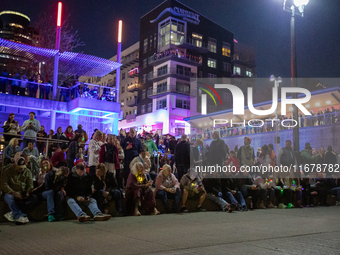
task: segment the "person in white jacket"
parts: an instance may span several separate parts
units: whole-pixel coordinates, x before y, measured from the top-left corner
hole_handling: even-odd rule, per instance
[[[103,143],[102,142],[103,133],[99,130],[97,130],[94,135],[93,139],[91,139],[88,147],[89,167],[90,167],[89,172],[89,174],[91,178],[95,177],[96,173],[96,167],[99,163],[99,156],[101,147]]]

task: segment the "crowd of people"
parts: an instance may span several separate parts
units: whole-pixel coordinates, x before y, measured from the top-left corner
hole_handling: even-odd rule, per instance
[[[273,144],[263,145],[256,153],[249,137],[244,137],[244,145],[230,150],[218,131],[212,133],[213,142],[207,147],[202,139],[197,139],[194,144],[185,134],[179,140],[170,135],[161,136],[156,132],[139,134],[132,128],[127,132],[121,129],[118,136],[104,133],[97,129],[89,137],[80,124],[74,132],[72,126],[68,126],[64,132],[60,126],[55,134],[51,129],[48,135],[35,117],[35,112],[31,112],[28,120],[20,127],[13,113],[3,125],[5,132],[4,138],[8,143],[5,149],[5,166],[2,179],[2,194],[10,210],[5,216],[7,220],[21,225],[29,222],[26,212],[42,199],[47,201],[48,222],[52,222],[65,219],[67,206],[73,211],[79,222],[85,222],[92,218],[81,208],[87,205],[95,220],[110,220],[109,201],[114,201],[117,215],[122,215],[161,214],[156,206],[156,199],[160,199],[166,213],[189,212],[187,205],[188,198],[197,201],[196,211],[204,212],[203,202],[207,199],[217,204],[223,212],[248,211],[248,209],[283,208],[314,206],[314,197],[318,197],[319,205],[327,205],[327,195],[334,194],[337,200],[336,204],[340,206],[340,184],[337,174],[319,172],[315,175],[307,173],[297,176],[282,176],[254,174],[240,170],[242,166],[262,165],[260,166],[324,164],[333,165],[339,164],[339,158],[330,145],[326,151],[322,148],[315,150],[307,142],[304,150],[297,154],[292,149],[291,141],[286,141],[286,146],[275,155]],[[210,176],[197,171],[195,167],[205,165],[233,166],[237,170],[222,177],[217,171]],[[20,147],[21,139],[17,135],[20,131],[25,133]],[[125,209],[121,201],[126,198]],[[168,199],[174,199],[171,207]],[[245,202],[251,197],[249,205]]]
[[[11,76],[5,69],[0,74],[0,92],[6,94],[6,93],[15,95],[26,96],[35,98],[46,99],[52,99],[53,87],[50,80],[45,83],[38,75],[27,76],[26,74],[16,74]],[[101,94],[100,90],[101,90],[99,86],[95,86],[90,89],[87,84],[79,82],[78,80],[68,82],[64,81],[61,86],[58,87],[58,100],[60,101],[67,102],[76,98],[80,97],[91,98],[99,100],[103,100],[115,102],[115,90],[108,87],[103,88]]]

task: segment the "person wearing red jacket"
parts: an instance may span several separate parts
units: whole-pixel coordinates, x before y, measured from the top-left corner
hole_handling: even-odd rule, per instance
[[[51,156],[51,161],[54,167],[58,168],[62,166],[67,166],[66,159],[65,161],[66,155],[66,153],[68,149],[68,145],[66,144],[62,144],[62,147],[57,149],[54,153],[52,157]]]
[[[239,172],[240,168],[240,163],[238,158],[237,157],[236,153],[234,151],[230,151],[230,156],[229,160],[225,163],[227,167],[229,164],[231,170],[234,165],[236,169],[235,173]]]
[[[108,143],[102,145],[100,150],[99,157],[99,163],[104,163],[106,167],[107,171],[113,173],[115,178],[119,179],[121,177],[119,176],[120,171],[115,171],[120,169],[120,167],[118,155],[118,149],[114,144],[114,139],[113,135],[108,135]]]

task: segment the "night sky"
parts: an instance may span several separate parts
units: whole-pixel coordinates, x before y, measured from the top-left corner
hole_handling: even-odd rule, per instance
[[[268,77],[272,74],[284,77],[290,77],[290,13],[282,11],[282,0],[183,0],[182,3],[190,7],[202,15],[231,31],[239,42],[255,47],[256,51],[257,77]],[[63,2],[63,17],[70,15],[69,21],[78,32],[85,46],[78,48],[78,51],[105,58],[110,58],[116,54],[117,28],[119,19],[123,19],[123,36],[122,49],[126,48],[139,40],[139,18],[162,2],[161,0],[69,0]],[[311,0],[305,9],[305,18],[297,17],[296,22],[297,61],[298,77],[339,77],[340,59],[340,17],[338,13],[340,9],[340,0]],[[31,19],[31,23],[37,20],[40,13],[49,9],[54,6],[57,12],[57,0],[1,0],[0,10],[10,9],[26,13]]]

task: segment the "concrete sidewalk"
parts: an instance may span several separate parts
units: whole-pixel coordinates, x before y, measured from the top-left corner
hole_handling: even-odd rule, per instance
[[[214,212],[133,217],[113,218],[107,222],[90,222],[81,224],[76,221],[30,223],[24,226],[17,226],[12,223],[0,223],[0,254],[112,254],[265,254],[340,254],[340,207],[333,206],[329,207],[294,209],[271,209],[232,213]]]

